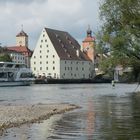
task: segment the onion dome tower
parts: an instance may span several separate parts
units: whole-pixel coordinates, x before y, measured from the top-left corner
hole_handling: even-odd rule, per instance
[[[88,26],[87,33],[87,35],[82,44],[82,49],[84,53],[88,56],[93,63],[95,62],[95,37],[92,36],[92,29],[91,31],[90,26]]]

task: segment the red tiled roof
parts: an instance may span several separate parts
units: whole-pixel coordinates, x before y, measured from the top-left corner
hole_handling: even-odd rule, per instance
[[[10,47],[7,47],[8,50],[17,51],[15,52],[24,53],[29,53],[31,56],[32,52],[29,48],[28,48],[25,46],[14,46]]]

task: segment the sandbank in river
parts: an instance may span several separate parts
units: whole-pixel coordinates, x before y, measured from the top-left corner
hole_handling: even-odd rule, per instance
[[[41,120],[45,120],[50,118],[52,115],[64,113],[68,111],[75,110],[73,109],[79,108],[78,106],[70,104],[37,104],[35,105],[0,105],[0,135],[4,135],[3,134],[8,128],[21,126],[23,124],[27,124],[40,122]]]

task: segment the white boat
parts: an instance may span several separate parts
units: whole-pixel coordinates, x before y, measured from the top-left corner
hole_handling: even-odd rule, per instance
[[[31,84],[32,82],[33,84],[34,78],[32,74],[32,71],[23,64],[19,64],[11,62],[0,62],[0,87],[7,86],[26,86]]]

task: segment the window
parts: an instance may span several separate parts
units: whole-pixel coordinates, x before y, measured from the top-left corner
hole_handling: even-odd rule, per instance
[[[33,57],[36,58],[36,56]]]
[[[36,62],[33,63],[36,64]]]
[[[46,61],[46,64],[48,64],[48,61]]]
[[[66,65],[66,60],[65,63]]]
[[[44,41],[47,42],[47,40]]]
[[[48,45],[45,46],[48,47]]]
[[[66,66],[65,69],[66,71]]]
[[[84,62],[81,63],[84,65]]]
[[[36,68],[34,66],[34,71],[36,71]]]
[[[42,45],[40,45],[40,48],[42,48]]]
[[[48,70],[48,67],[46,67],[46,70]]]
[[[42,56],[39,57],[42,58]]]
[[[45,57],[48,58],[48,55]]]
[[[82,71],[84,71],[84,68],[82,66]]]
[[[53,61],[53,64],[55,64],[55,61]]]
[[[43,40],[40,41],[43,42]]]
[[[45,37],[45,34],[43,34],[43,37]]]
[[[76,70],[78,70],[78,67],[76,67]]]
[[[41,60],[40,63],[41,64],[42,64]]]
[[[42,70],[42,67],[40,67],[40,70]]]
[[[55,70],[55,67],[53,67],[53,70]]]
[[[42,52],[40,49],[40,54]]]
[[[53,55],[53,58],[55,58],[55,55]]]
[[[49,50],[46,51],[49,52]]]

